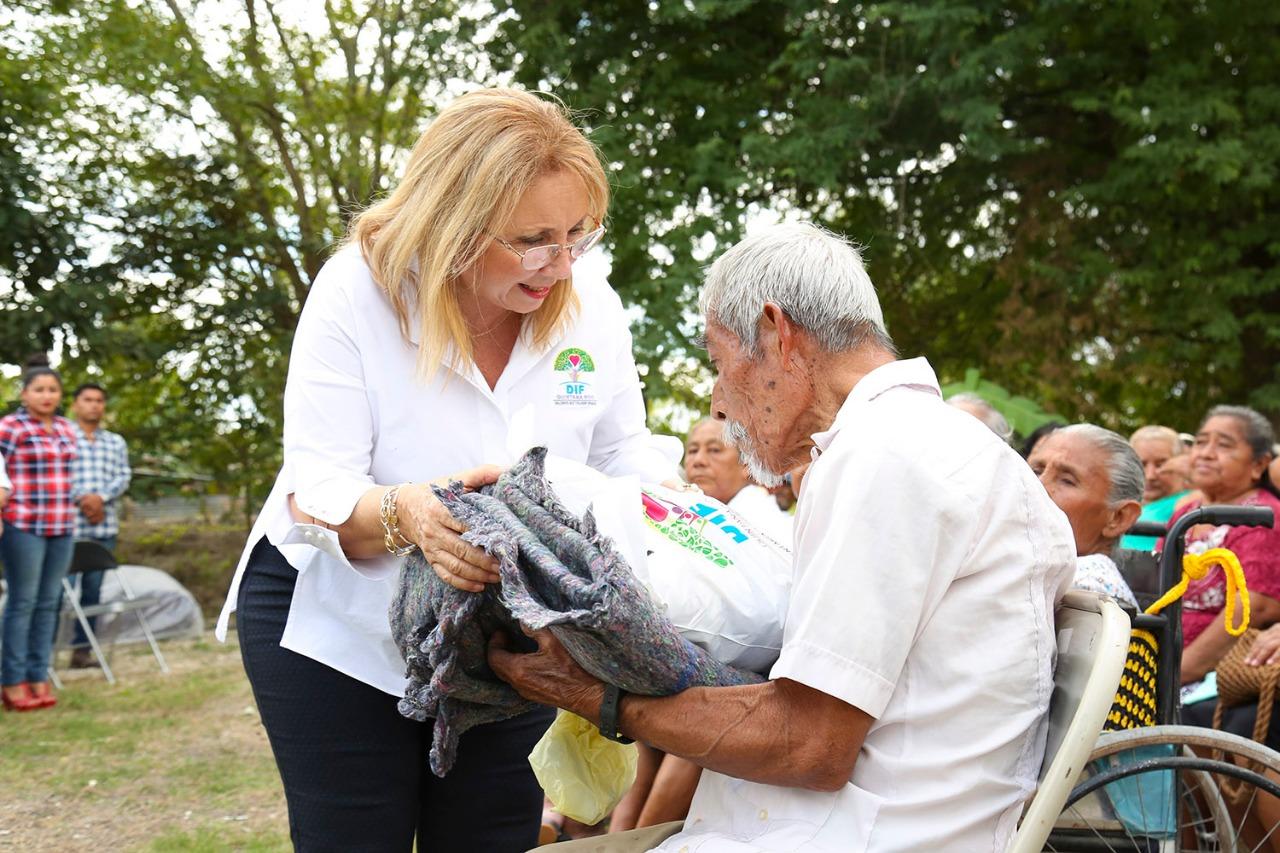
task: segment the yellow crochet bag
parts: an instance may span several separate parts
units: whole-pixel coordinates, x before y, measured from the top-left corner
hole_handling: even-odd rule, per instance
[[[1148,630],[1134,629],[1131,634],[1128,655],[1113,705],[1104,725],[1105,732],[1155,725],[1158,701],[1157,684],[1158,638]],[[1190,582],[1204,578],[1216,566],[1221,566],[1226,577],[1227,595],[1224,616],[1226,630],[1233,636],[1241,636],[1249,626],[1250,609],[1244,572],[1236,555],[1227,548],[1215,548],[1200,554],[1185,554],[1181,581],[1144,611],[1149,615],[1155,615],[1184,594]],[[1233,625],[1237,596],[1241,602],[1241,620],[1239,626]]]

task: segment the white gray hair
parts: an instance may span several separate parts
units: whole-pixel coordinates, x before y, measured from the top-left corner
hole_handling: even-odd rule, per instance
[[[891,352],[896,352],[885,327],[880,304],[858,249],[845,239],[810,223],[774,225],[740,241],[717,259],[708,270],[699,303],[708,322],[714,321],[737,336],[744,351],[753,358],[757,352],[757,327],[766,301],[778,305],[793,322],[813,337],[826,352],[852,351],[868,339]]]
[[[962,404],[967,404],[977,409],[980,414],[979,419],[983,423],[1003,441],[1007,443],[1012,436],[1013,430],[1006,418],[985,399],[976,393],[964,392],[953,395],[946,400],[948,404],[954,406]]]
[[[1110,488],[1108,500],[1112,507],[1129,500],[1141,503],[1145,487],[1145,478],[1142,462],[1127,440],[1115,432],[1093,424],[1081,423],[1061,428],[1054,435],[1072,435],[1080,437],[1106,454]]]

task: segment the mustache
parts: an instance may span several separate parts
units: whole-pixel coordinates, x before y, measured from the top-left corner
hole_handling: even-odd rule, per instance
[[[724,423],[723,428],[723,436],[725,441],[740,449],[749,449],[752,443],[749,435],[745,427],[739,422],[727,419]]]

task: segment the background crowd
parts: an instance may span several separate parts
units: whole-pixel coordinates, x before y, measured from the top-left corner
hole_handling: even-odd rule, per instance
[[[20,407],[0,420],[0,558],[6,589],[0,657],[0,697],[6,710],[27,711],[53,707],[57,702],[50,685],[51,656],[61,616],[65,577],[71,567],[75,540],[92,540],[113,551],[119,531],[119,503],[132,477],[124,438],[101,427],[106,407],[106,391],[96,383],[81,384],[71,393],[71,420],[60,414],[64,394],[61,376],[41,356],[31,360],[21,378]],[[103,571],[79,572],[78,599],[84,607],[99,603]],[[77,622],[70,666],[82,668],[96,665],[87,646],[88,636]]]

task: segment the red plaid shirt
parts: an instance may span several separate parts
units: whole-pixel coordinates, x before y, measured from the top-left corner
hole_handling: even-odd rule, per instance
[[[78,508],[72,500],[71,462],[76,455],[77,444],[70,422],[62,417],[55,415],[52,428],[48,428],[28,414],[25,408],[0,419],[0,454],[13,487],[8,501],[3,508],[3,520],[5,524],[35,535],[48,537],[66,535],[73,533]]]

